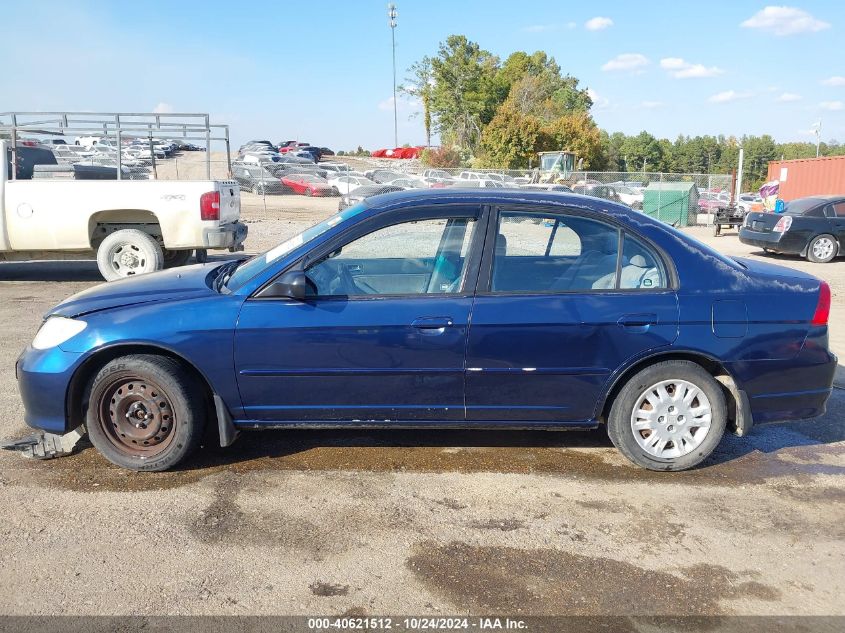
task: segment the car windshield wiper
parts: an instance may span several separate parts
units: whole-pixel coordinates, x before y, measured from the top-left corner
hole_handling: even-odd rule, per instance
[[[220,269],[217,277],[215,281],[215,290],[219,292],[223,288],[237,268],[244,260],[236,260],[223,265]]]

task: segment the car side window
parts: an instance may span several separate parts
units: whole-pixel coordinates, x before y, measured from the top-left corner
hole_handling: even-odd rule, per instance
[[[837,202],[832,205],[833,210],[836,217],[845,217],[845,201]]]
[[[459,293],[466,273],[467,253],[476,223],[474,218],[444,218],[413,221],[384,227],[350,242],[309,267],[305,272],[310,282],[310,296],[323,297],[381,295],[447,294]]]
[[[539,213],[502,212],[500,216],[494,253],[490,289],[494,292],[560,292],[615,288],[619,240],[619,229],[602,222],[578,216],[550,216]]]
[[[666,275],[659,257],[648,247],[638,240],[625,232],[623,240],[623,249],[618,288],[623,289],[663,289],[667,287]],[[615,287],[616,279],[616,273],[607,275],[595,283],[592,287],[609,289]]]

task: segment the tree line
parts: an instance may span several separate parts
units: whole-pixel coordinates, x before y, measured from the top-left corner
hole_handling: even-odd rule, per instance
[[[759,185],[765,179],[769,160],[814,157],[816,149],[813,143],[778,143],[770,136],[680,136],[673,140],[658,138],[645,131],[633,136],[600,130],[591,114],[592,100],[577,78],[564,73],[554,58],[541,51],[530,54],[518,50],[503,60],[461,35],[452,35],[440,44],[436,55],[424,57],[412,66],[400,91],[420,101],[428,146],[434,133],[439,134],[442,150],[425,154],[424,159],[439,166],[461,166],[519,169],[536,165],[538,151],[573,150],[584,169],[637,172],[660,172],[729,173],[737,167],[740,145],[745,150],[743,176],[749,186]],[[845,148],[834,140],[820,145],[820,156],[845,154]]]

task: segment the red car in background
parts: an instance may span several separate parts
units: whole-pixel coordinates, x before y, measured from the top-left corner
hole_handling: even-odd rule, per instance
[[[314,197],[317,196],[330,196],[335,195],[335,192],[325,179],[315,175],[309,174],[291,174],[281,178],[281,183],[297,194]]]

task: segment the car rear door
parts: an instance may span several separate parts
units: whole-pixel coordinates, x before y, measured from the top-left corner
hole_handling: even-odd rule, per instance
[[[652,245],[604,220],[580,213],[505,207],[491,221],[485,250],[467,345],[466,404],[469,421],[538,424],[560,423],[592,425],[595,407],[613,372],[628,360],[650,350],[669,346],[678,335],[678,306],[669,267]]]
[[[828,205],[825,212],[830,222],[832,230],[840,245],[840,255],[845,247],[845,200],[837,200]]]

